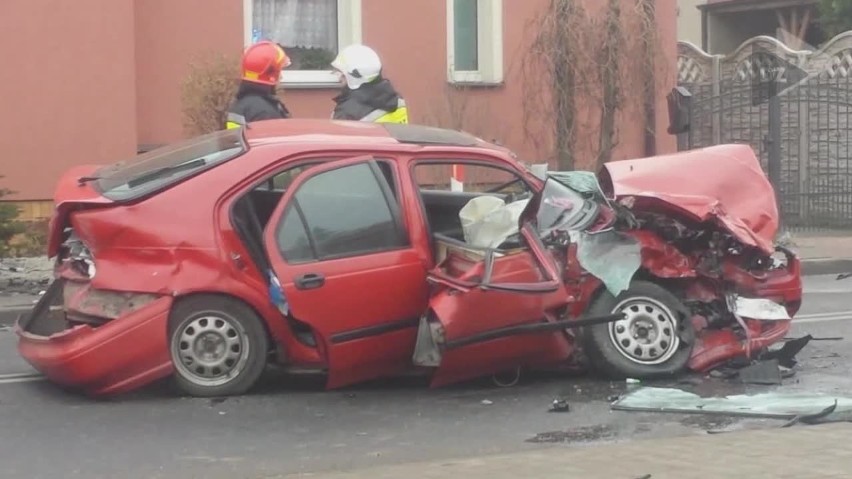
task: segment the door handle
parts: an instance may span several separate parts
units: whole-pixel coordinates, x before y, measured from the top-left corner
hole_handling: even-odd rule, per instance
[[[296,278],[295,283],[296,288],[302,290],[315,289],[323,286],[325,281],[325,277],[321,274],[315,273],[308,273],[303,275]]]

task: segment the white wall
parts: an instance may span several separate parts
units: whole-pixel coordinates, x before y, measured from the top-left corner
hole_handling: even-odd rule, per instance
[[[702,47],[701,13],[697,6],[706,2],[706,0],[677,0],[678,15],[677,20],[677,39],[680,41],[688,41],[699,47]]]

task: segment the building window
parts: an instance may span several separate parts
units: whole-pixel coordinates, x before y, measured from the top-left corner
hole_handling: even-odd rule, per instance
[[[450,83],[498,84],[503,81],[503,57],[502,18],[503,0],[447,0],[448,71]]]
[[[329,65],[342,47],[361,41],[361,0],[244,0],[245,32],[245,45],[262,40],[273,40],[283,45],[293,64],[282,73],[282,82],[289,87],[322,87],[337,86],[337,81]]]

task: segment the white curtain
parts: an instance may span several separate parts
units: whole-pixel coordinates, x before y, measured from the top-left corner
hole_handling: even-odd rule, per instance
[[[260,33],[261,38],[275,41],[287,47],[312,47],[325,49],[336,52],[338,45],[337,0],[253,0],[253,28]]]

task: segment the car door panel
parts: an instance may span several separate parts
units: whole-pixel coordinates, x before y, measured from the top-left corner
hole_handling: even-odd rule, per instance
[[[312,327],[322,343],[328,358],[328,388],[335,388],[370,379],[401,373],[410,367],[410,354],[414,346],[418,319],[428,301],[428,291],[425,276],[426,271],[418,253],[407,250],[371,254],[359,257],[309,264],[275,267],[287,271],[283,277],[279,272],[279,278],[292,315]],[[299,289],[296,283],[299,277],[320,272],[324,278],[324,285],[313,289]]]
[[[527,227],[521,232],[530,247],[508,252],[489,263],[484,254],[482,259],[461,258],[458,253],[451,253],[430,274],[430,278],[442,285],[440,290],[431,297],[429,304],[431,319],[440,323],[439,343],[440,357],[432,382],[432,386],[439,386],[524,365],[533,365],[553,363],[568,358],[573,348],[563,331],[529,334],[514,332],[518,326],[556,320],[556,311],[573,300],[563,287],[550,287],[562,285],[558,271],[548,253],[536,239],[531,229]]]
[[[375,198],[351,199],[347,196],[354,187],[349,183],[333,189],[316,187],[334,174],[349,181],[366,171],[363,165],[370,165],[376,171],[372,158],[360,157],[328,163],[309,170],[297,177],[278,205],[264,234],[264,242],[287,305],[289,315],[312,327],[320,349],[327,361],[329,376],[327,386],[332,388],[402,372],[411,365],[410,356],[416,334],[417,319],[428,304],[428,286],[425,280],[426,268],[421,255],[409,244],[406,231],[400,244],[378,251],[363,251],[336,258],[338,248],[366,245],[386,234],[387,225],[369,225],[349,235],[316,225],[351,224],[376,207]],[[299,218],[308,236],[303,248],[286,260],[280,245],[292,239],[281,230],[290,218]],[[304,252],[312,250],[319,260],[306,258]],[[386,181],[376,173],[376,182]],[[323,215],[322,221],[311,221]],[[405,224],[397,217],[397,225]]]

